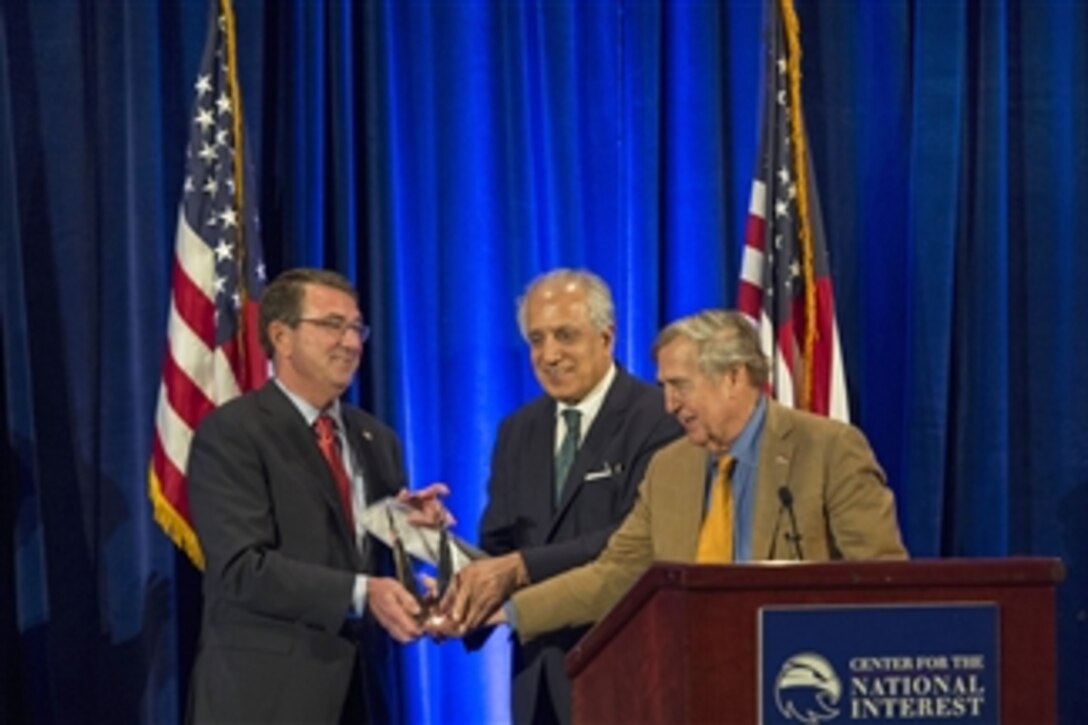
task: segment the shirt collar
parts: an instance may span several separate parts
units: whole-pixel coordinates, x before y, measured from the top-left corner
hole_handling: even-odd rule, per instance
[[[556,414],[557,418],[561,416],[564,411],[572,409],[578,410],[581,414],[581,428],[583,432],[589,429],[589,425],[596,416],[603,404],[605,396],[617,374],[616,364],[612,362],[607,372],[592,390],[580,401],[576,404],[572,405],[557,401]]]
[[[735,460],[746,465],[755,465],[757,461],[759,445],[762,430],[766,417],[767,406],[766,396],[761,394],[757,404],[741,432],[730,448],[728,452]]]
[[[308,427],[312,427],[319,415],[325,413],[332,417],[337,426],[338,430],[343,430],[343,422],[341,416],[340,402],[337,398],[325,409],[321,410],[293,392],[281,381],[277,378],[273,378],[274,382],[287,397],[303,417]]]

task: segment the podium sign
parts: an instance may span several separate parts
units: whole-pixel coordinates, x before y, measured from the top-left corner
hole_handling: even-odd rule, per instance
[[[758,609],[760,721],[769,725],[795,725],[799,723],[997,723],[1000,702],[998,609],[995,603],[960,603],[952,604],[766,606]]]

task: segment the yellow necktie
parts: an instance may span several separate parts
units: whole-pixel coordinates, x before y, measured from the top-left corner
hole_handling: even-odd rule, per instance
[[[725,454],[718,459],[716,477],[711,489],[710,502],[699,536],[696,558],[696,563],[710,563],[719,564],[733,562],[733,525],[734,517],[730,475],[733,458]]]

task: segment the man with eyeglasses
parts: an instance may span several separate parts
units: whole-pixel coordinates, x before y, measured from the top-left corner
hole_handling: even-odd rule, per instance
[[[905,558],[892,493],[865,437],[856,427],[779,405],[765,394],[769,371],[756,329],[738,312],[709,310],[673,322],[659,334],[653,349],[667,409],[684,427],[685,436],[659,451],[650,462],[635,505],[598,558],[586,565],[518,592],[492,621],[509,620],[524,645],[561,628],[582,626],[603,617],[654,561],[720,564],[777,559],[810,560]]]
[[[407,497],[400,444],[394,432],[371,415],[338,400],[355,376],[368,335],[351,282],[335,272],[296,268],[283,273],[267,287],[260,304],[260,340],[274,367],[274,378],[258,390],[235,399],[208,414],[195,434],[188,466],[190,507],[206,560],[202,629],[190,691],[190,722],[288,722],[387,721],[395,718],[386,671],[393,639],[406,643],[421,636],[416,599],[394,578],[379,575],[379,556],[385,556],[360,523],[366,502],[400,494],[434,517],[440,508],[435,496],[446,492],[439,484]]]
[[[534,279],[518,302],[517,319],[537,379],[545,394],[514,411],[500,426],[492,457],[488,501],[480,527],[480,546],[493,557],[472,563],[457,575],[456,597],[444,602],[470,630],[516,589],[548,578],[593,559],[634,502],[637,486],[653,453],[682,432],[663,410],[661,390],[630,375],[614,361],[615,323],[611,292],[600,277],[584,270],[556,269]],[[570,722],[570,684],[563,667],[563,657],[586,630],[553,631],[528,647],[514,646],[512,704],[515,722]],[[484,637],[475,636],[467,644],[479,647]]]

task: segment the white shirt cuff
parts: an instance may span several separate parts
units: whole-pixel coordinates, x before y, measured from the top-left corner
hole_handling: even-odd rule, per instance
[[[366,610],[366,604],[368,577],[360,574],[356,575],[352,593],[352,601],[349,616],[357,618],[362,617]]]
[[[502,606],[503,611],[504,611],[508,626],[515,631],[517,630],[517,617],[516,610],[511,599],[507,599]]]

